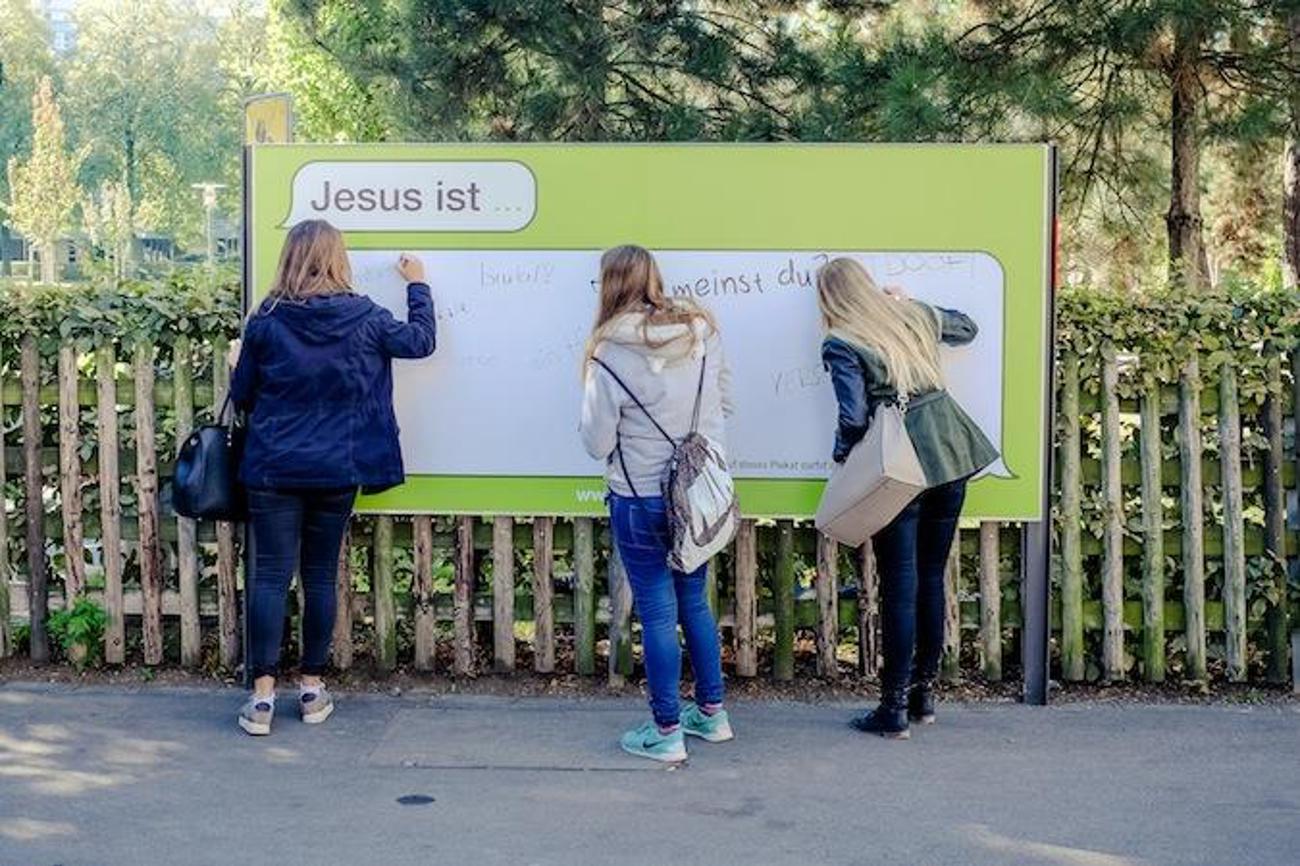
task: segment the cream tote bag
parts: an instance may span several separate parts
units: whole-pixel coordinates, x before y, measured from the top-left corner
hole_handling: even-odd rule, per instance
[[[853,547],[860,546],[886,526],[914,499],[928,487],[923,470],[906,428],[905,409],[891,403],[881,403],[876,409],[866,435],[852,449],[843,464],[836,467],[825,486],[815,518],[816,528],[837,541]]]

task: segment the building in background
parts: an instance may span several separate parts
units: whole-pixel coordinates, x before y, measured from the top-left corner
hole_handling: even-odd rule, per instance
[[[76,43],[76,33],[74,15],[77,0],[32,0],[33,9],[46,21],[51,37],[51,44],[56,54],[65,55],[71,53]]]

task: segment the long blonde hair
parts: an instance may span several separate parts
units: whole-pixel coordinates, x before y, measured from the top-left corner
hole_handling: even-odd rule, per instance
[[[851,258],[841,257],[832,260],[819,269],[817,276],[818,299],[826,332],[858,347],[871,350],[882,359],[892,385],[903,395],[927,392],[944,386],[939,356],[939,325],[935,312],[928,306],[891,297],[880,289],[862,264]]]
[[[643,247],[632,245],[621,245],[608,250],[602,255],[600,263],[600,287],[596,318],[586,345],[585,362],[590,362],[600,342],[608,336],[617,318],[625,313],[644,312],[641,324],[643,341],[652,348],[660,348],[667,343],[657,343],[649,337],[649,329],[656,326],[678,324],[689,324],[691,340],[685,351],[693,350],[696,340],[706,338],[716,331],[716,322],[708,311],[688,300],[671,298],[665,294],[662,277],[653,255]],[[702,335],[695,325],[698,321],[707,326]]]
[[[284,241],[274,281],[268,293],[275,300],[303,300],[310,297],[344,293],[351,290],[352,277],[343,235],[326,220],[306,220],[293,225]]]

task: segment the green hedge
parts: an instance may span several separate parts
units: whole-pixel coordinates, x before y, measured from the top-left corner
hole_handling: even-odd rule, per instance
[[[39,285],[0,281],[0,347],[7,362],[23,336],[35,333],[43,353],[53,353],[59,346],[72,342],[83,350],[106,342],[126,346],[141,342],[168,347],[182,334],[198,341],[216,336],[235,337],[240,323],[240,288],[229,273],[219,272],[215,277],[202,270],[183,270],[161,279],[146,281],[97,281],[71,284]]]
[[[1072,352],[1085,360],[1099,358],[1102,346],[1108,342],[1119,352],[1136,356],[1120,378],[1120,397],[1133,397],[1145,376],[1154,375],[1159,382],[1177,382],[1179,370],[1194,351],[1199,351],[1202,377],[1206,385],[1215,384],[1220,367],[1231,360],[1239,370],[1242,402],[1259,402],[1266,393],[1266,367],[1269,357],[1295,350],[1300,344],[1300,293],[1237,282],[1211,291],[1194,293],[1165,288],[1142,292],[1122,292],[1073,287],[1059,292],[1057,311],[1057,351]],[[1100,380],[1085,365],[1083,387],[1094,393],[1100,389]]]

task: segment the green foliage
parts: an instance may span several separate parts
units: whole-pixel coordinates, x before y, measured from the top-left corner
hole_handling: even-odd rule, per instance
[[[1222,365],[1231,362],[1239,371],[1242,399],[1260,399],[1265,395],[1267,359],[1300,346],[1300,295],[1277,286],[1263,288],[1253,283],[1230,282],[1213,290],[1194,293],[1169,287],[1137,292],[1076,287],[1062,290],[1058,296],[1057,343],[1059,352],[1072,352],[1085,361],[1099,362],[1103,345],[1108,344],[1137,362],[1130,367],[1163,382],[1176,382],[1180,369],[1193,352],[1198,352],[1203,382],[1213,384]],[[1135,375],[1120,375],[1121,396],[1135,396],[1142,381]],[[1097,376],[1085,377],[1083,384],[1095,393],[1101,385]]]
[[[11,199],[4,205],[10,222],[41,249],[42,279],[50,282],[58,278],[56,270],[56,244],[69,227],[79,198],[76,175],[83,157],[81,153],[70,152],[66,146],[64,124],[51,79],[45,76],[41,81],[32,102],[33,142],[30,156],[25,160],[11,156],[7,168]]]
[[[457,0],[425,0],[399,4],[334,0],[283,0],[276,9],[300,34],[288,67],[325,73],[371,115],[367,126],[417,138],[543,140],[656,140],[761,139],[790,136],[788,105],[799,84],[793,76],[798,49],[785,35],[782,16],[787,4],[742,0],[723,3],[659,2],[624,4],[562,0],[464,3]],[[348,134],[356,119],[350,113],[340,113]]]
[[[53,60],[44,23],[28,0],[0,0],[0,164],[6,164],[10,158],[26,151],[31,139],[31,102],[41,79],[52,72]],[[0,173],[0,201],[8,197],[7,177]]]
[[[67,658],[79,668],[97,667],[102,661],[104,633],[107,621],[106,613],[100,605],[87,597],[79,597],[70,609],[62,609],[55,612],[48,618],[48,630],[52,643],[62,648]]]
[[[80,140],[93,151],[83,178],[92,189],[105,179],[123,182],[134,207],[134,230],[174,234],[195,243],[200,235],[200,211],[191,182],[217,180],[233,167],[230,155],[238,150],[242,131],[238,113],[221,111],[220,97],[224,81],[218,59],[214,24],[190,4],[171,0],[96,0],[80,4],[77,11],[77,45],[69,60],[68,81],[71,120]]]
[[[35,334],[44,353],[51,354],[69,341],[83,350],[109,342],[128,347],[140,342],[170,347],[181,334],[196,339],[237,336],[240,323],[240,288],[228,274],[214,283],[204,271],[180,271],[163,278],[151,280],[102,280],[70,285],[0,284],[0,355],[7,359],[15,357],[19,340],[26,334]]]

